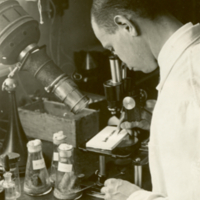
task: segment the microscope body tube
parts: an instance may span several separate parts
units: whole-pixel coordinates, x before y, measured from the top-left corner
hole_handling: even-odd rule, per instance
[[[114,57],[111,57],[110,60],[110,66],[111,72],[112,82],[115,83],[120,83],[122,80],[121,69],[119,65],[119,60]]]
[[[108,105],[108,109],[110,110],[112,114],[116,114],[121,108],[121,103],[123,96],[123,88],[121,70],[118,59],[116,56],[112,56],[108,59],[110,60],[110,65],[111,75],[112,79],[109,80],[104,83],[104,88],[105,94],[107,101]]]
[[[30,72],[37,80],[39,80],[44,87],[47,92],[52,93],[66,105],[68,106],[73,113],[77,113],[87,106],[88,102],[88,98],[87,97],[82,95],[80,91],[77,89],[77,85],[67,76],[66,76],[60,68],[56,66],[56,65],[51,58],[50,59],[46,53],[45,47],[41,49],[38,49],[32,52],[28,57],[22,69],[22,70],[26,70]]]
[[[123,85],[119,83],[117,84],[112,84],[114,83],[110,80],[109,80],[104,83],[104,88],[105,94],[107,101],[108,105],[108,109],[112,110],[117,108],[120,107],[121,107],[121,103],[123,91]]]

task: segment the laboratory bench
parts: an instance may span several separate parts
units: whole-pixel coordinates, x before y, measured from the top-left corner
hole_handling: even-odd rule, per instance
[[[84,180],[89,180],[95,173],[99,168],[99,155],[95,153],[87,152],[85,152],[77,148],[75,151],[75,161],[77,169],[79,174],[84,174],[85,176]],[[114,177],[130,181],[130,182],[134,182],[134,166],[130,164],[125,164],[123,165],[115,161],[117,161],[118,160],[109,156],[106,156],[106,169],[108,173],[109,171],[109,176],[107,177]],[[22,200],[56,200],[56,199],[53,194],[53,188],[50,193],[43,196],[37,197],[30,196],[26,194],[23,192],[23,188],[24,176],[20,177],[21,183],[21,187],[22,193],[20,197],[17,199]],[[43,141],[43,153],[47,168],[50,173],[51,164],[51,160],[53,151],[51,142]],[[147,190],[151,190],[151,186],[150,175],[148,165],[147,165],[143,167],[143,179],[142,177],[143,186],[142,188]],[[83,193],[83,194],[80,200],[99,200],[99,198],[93,197],[91,197],[87,195]],[[126,163],[129,160],[125,160]]]
[[[21,187],[22,191],[21,196],[17,199],[20,200],[58,200],[54,197],[53,192],[53,188],[52,191],[50,193],[43,196],[36,197],[30,196],[24,193],[23,190],[23,186],[24,178],[21,178]],[[147,166],[143,168],[144,177],[143,178],[143,188],[147,190],[151,190],[151,185],[150,180],[149,171],[147,167]],[[91,197],[87,195],[83,192],[83,194],[81,198],[78,199],[83,200],[102,200],[99,198],[95,197]]]
[[[76,148],[75,153],[76,167],[79,174],[81,173],[85,175],[87,177],[98,169],[98,156],[93,154],[88,156],[88,153],[83,152],[77,149]],[[56,200],[56,199],[53,194],[53,188],[51,192],[45,195],[36,197],[34,196],[30,196],[24,193],[23,188],[24,179],[24,175],[21,175],[20,179],[21,185],[21,196],[17,199],[20,200]],[[45,161],[47,169],[50,175],[51,164],[51,161],[53,152],[52,143],[47,141],[42,141],[43,147],[43,154]],[[91,197],[84,195],[84,192],[81,198],[78,199],[83,200],[98,200],[98,198]]]

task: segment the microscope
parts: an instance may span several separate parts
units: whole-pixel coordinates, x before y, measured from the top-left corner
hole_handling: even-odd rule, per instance
[[[112,79],[105,82],[104,87],[106,97],[108,105],[108,110],[110,110],[111,114],[119,118],[119,124],[126,121],[131,123],[132,122],[137,122],[141,121],[141,114],[146,105],[147,96],[147,92],[137,86],[135,80],[134,73],[132,77],[128,76],[128,70],[126,65],[119,60],[117,56],[114,55],[109,57],[110,63],[111,75]],[[129,155],[132,159],[134,167],[134,183],[141,187],[142,185],[142,165],[147,164],[148,162],[148,156],[147,158],[148,148],[147,149],[148,142],[149,132],[136,128],[134,128],[129,131],[130,136],[130,140],[126,141],[121,150],[127,149],[131,149],[130,155]],[[151,115],[150,111],[148,115]],[[120,154],[120,151],[117,152]],[[123,162],[123,159],[120,161]],[[132,150],[131,146],[135,148],[132,148]]]
[[[121,131],[120,124],[125,121],[132,122],[140,122],[142,118],[142,113],[146,105],[147,93],[143,90],[137,87],[135,83],[134,78],[128,76],[128,70],[126,65],[119,60],[117,56],[113,55],[109,56],[111,75],[111,79],[106,81],[103,85],[107,102],[107,107],[111,114],[111,115],[118,119],[117,124],[115,124]],[[100,188],[103,186],[104,182],[107,178],[111,178],[108,174],[110,172],[106,168],[106,157],[112,157],[119,162],[124,163],[128,160],[129,164],[134,165],[134,183],[142,188],[142,166],[148,163],[148,146],[149,131],[145,131],[138,128],[134,128],[130,130],[128,137],[120,142],[118,146],[111,150],[108,150],[96,148],[88,148],[87,144],[80,147],[83,151],[97,153],[99,156],[99,169],[92,176],[92,181],[94,181],[94,186],[88,190],[87,194],[91,196],[96,196],[97,193],[101,199]],[[114,178],[119,178],[119,175],[124,173],[123,170],[118,174],[111,176]],[[148,115],[151,115],[150,111]]]
[[[109,57],[110,63],[111,75],[112,79],[105,82],[104,87],[106,97],[108,105],[108,110],[110,110],[111,114],[117,116],[119,119],[119,125],[123,122],[127,121],[128,122],[140,122],[142,118],[142,113],[144,110],[150,115],[152,114],[146,108],[147,93],[136,85],[134,74],[132,76],[128,76],[128,70],[126,65],[119,60],[117,56],[114,55]],[[149,131],[145,131],[138,128],[134,128],[129,130],[130,138],[123,146],[124,146],[121,150],[127,149],[131,149],[130,156],[132,160],[134,167],[134,183],[142,188],[142,166],[148,163],[148,151]],[[135,148],[130,148],[131,145]],[[118,151],[119,154],[122,153]],[[123,159],[120,161],[123,162]]]
[[[109,57],[111,74],[112,79],[109,80],[104,83],[104,90],[108,105],[108,109],[111,113],[111,114],[116,116],[119,117],[123,111],[124,113],[125,111],[124,120],[122,121],[140,121],[141,119],[141,107],[143,107],[147,96],[144,90],[139,90],[141,89],[137,88],[132,77],[128,77],[127,72],[128,70],[125,64],[120,61],[117,56],[113,55]]]

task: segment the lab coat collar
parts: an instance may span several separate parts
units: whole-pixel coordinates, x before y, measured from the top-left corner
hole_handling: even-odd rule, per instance
[[[160,93],[166,81],[175,63],[184,51],[193,43],[200,37],[200,24],[194,25],[191,23],[187,23],[187,24],[183,26],[174,33],[167,41],[162,48],[159,54],[158,59],[158,63],[160,67],[160,82],[156,88]]]

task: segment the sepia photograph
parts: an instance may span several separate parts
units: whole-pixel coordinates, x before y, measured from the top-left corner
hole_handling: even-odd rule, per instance
[[[0,0],[0,200],[148,200],[200,200],[200,11],[200,0],[40,0]]]

